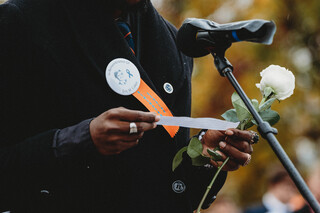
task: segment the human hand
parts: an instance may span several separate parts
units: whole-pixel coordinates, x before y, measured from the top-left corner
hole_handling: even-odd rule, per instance
[[[126,109],[122,107],[111,109],[103,113],[91,121],[90,126],[90,133],[94,144],[99,152],[104,155],[111,155],[118,154],[128,149],[137,145],[139,140],[143,136],[144,132],[152,129],[156,128],[156,122],[160,120],[159,116],[152,113]],[[130,133],[130,125],[133,121],[136,125],[137,129],[136,133]]]
[[[225,131],[208,130],[202,139],[203,149],[203,154],[209,156],[207,149],[213,149],[219,147],[220,151],[216,151],[222,156],[222,160],[218,162],[211,160],[211,164],[217,167],[221,166],[226,158],[230,156],[230,158],[226,165],[221,170],[228,171],[233,171],[238,169],[240,165],[244,166],[248,164],[251,159],[251,155],[253,151],[252,145],[253,143],[253,139],[257,137],[256,133],[252,131],[244,131],[236,129],[229,129]]]

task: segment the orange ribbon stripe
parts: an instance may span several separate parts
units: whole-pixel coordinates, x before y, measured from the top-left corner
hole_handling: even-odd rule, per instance
[[[171,112],[164,102],[161,99],[145,82],[141,79],[140,85],[137,91],[135,93],[131,94],[136,98],[151,112],[156,112],[158,115],[163,116],[173,116]],[[179,126],[163,126],[172,138],[175,136],[179,129]]]

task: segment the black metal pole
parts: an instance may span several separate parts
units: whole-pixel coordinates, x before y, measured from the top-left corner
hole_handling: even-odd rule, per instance
[[[266,139],[276,155],[286,170],[302,195],[309,204],[315,213],[320,213],[320,206],[318,202],[299,173],[290,159],[278,141],[274,134],[276,134],[277,130],[271,127],[268,122],[263,121],[261,117],[255,109],[252,104],[250,100],[247,96],[234,76],[232,72],[233,68],[229,61],[224,57],[224,53],[219,55],[214,53],[213,55],[215,59],[215,64],[217,68],[221,75],[227,77],[230,82],[247,107],[251,114],[258,124],[258,130],[261,135]]]

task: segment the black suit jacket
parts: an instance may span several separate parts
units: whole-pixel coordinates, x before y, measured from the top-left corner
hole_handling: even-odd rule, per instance
[[[75,155],[57,159],[53,154],[52,147],[53,135],[57,129],[73,125],[85,119],[91,118],[109,109],[121,106],[131,109],[147,111],[145,107],[132,96],[121,96],[113,92],[107,84],[104,75],[105,69],[109,62],[116,58],[126,58],[135,64],[139,70],[142,79],[158,94],[176,116],[190,116],[192,61],[178,51],[175,42],[176,29],[159,15],[149,1],[143,6],[142,23],[142,31],[141,62],[137,61],[117,27],[112,17],[112,0],[11,0],[0,6],[0,98],[1,102],[0,143],[0,210],[9,210],[16,212],[191,212],[199,202],[214,172],[192,167],[187,160],[175,173],[171,173],[171,164],[174,154],[188,142],[189,131],[182,128],[173,140],[161,126],[146,133],[138,146],[115,156],[100,156],[92,146],[86,147],[79,146]],[[179,194],[172,191],[172,183],[176,180],[182,180],[186,185],[186,191]],[[216,194],[224,183],[226,173],[223,173],[211,194]],[[174,88],[173,94],[168,94],[162,89],[165,82],[171,83]]]

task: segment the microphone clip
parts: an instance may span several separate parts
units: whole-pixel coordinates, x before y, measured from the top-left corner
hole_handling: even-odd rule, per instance
[[[210,39],[208,38],[220,37],[218,33],[205,31],[198,31],[196,35],[196,40],[197,44],[207,50],[208,52],[213,53],[222,53],[222,51],[224,56],[224,53],[232,44],[233,43],[225,39]]]
[[[232,65],[225,56],[225,52],[231,45],[231,43],[230,42],[230,46],[226,46],[219,48],[215,47],[214,49],[210,50],[211,53],[214,58],[214,63],[219,73],[222,77],[226,77],[226,73],[229,72],[233,72],[233,67]]]

